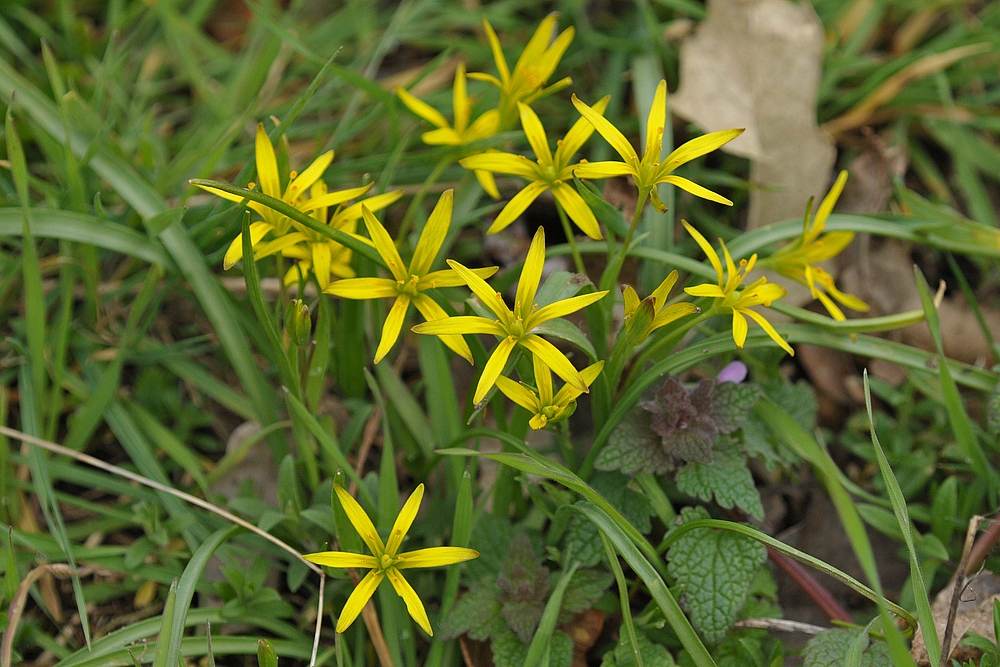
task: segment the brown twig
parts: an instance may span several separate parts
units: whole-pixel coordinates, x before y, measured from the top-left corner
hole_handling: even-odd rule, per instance
[[[768,556],[776,566],[783,570],[807,595],[823,612],[831,620],[837,620],[849,623],[854,623],[854,619],[850,615],[825,587],[821,585],[803,565],[791,558],[767,546]]]
[[[956,572],[954,585],[945,628],[941,643],[941,649],[940,664],[947,664],[951,653],[952,636],[954,631],[954,622],[962,592],[965,588],[970,570],[971,556],[974,549],[974,539],[984,517],[978,515],[971,518],[967,528],[962,557]]]

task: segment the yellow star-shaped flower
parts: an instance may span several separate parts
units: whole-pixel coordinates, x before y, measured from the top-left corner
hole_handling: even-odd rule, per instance
[[[766,278],[762,277],[744,288],[739,289],[745,276],[754,268],[757,258],[756,253],[748,260],[741,260],[738,269],[724,243],[720,239],[726,263],[725,274],[719,256],[705,238],[685,221],[681,222],[705,253],[716,272],[718,279],[718,284],[706,284],[685,288],[685,292],[695,297],[711,297],[722,299],[722,303],[716,302],[715,308],[733,312],[732,333],[737,347],[743,349],[748,331],[747,316],[752,319],[765,330],[769,337],[790,355],[794,355],[794,351],[766,319],[751,308],[760,305],[769,306],[772,302],[784,297],[787,293],[783,287],[774,283],[768,283]]]
[[[486,81],[497,87],[500,91],[499,112],[499,129],[507,128],[513,123],[517,115],[517,103],[529,104],[538,99],[569,86],[572,80],[567,77],[550,86],[544,86],[555,70],[562,56],[574,37],[575,31],[573,27],[569,27],[552,40],[559,13],[552,13],[541,22],[511,72],[504,56],[498,37],[487,19],[483,17],[483,26],[488,38],[500,79],[486,73],[469,73],[470,78]]]
[[[671,173],[683,164],[717,149],[741,134],[744,129],[732,129],[713,132],[689,141],[672,151],[661,163],[660,159],[666,116],[666,82],[662,79],[657,88],[647,119],[646,144],[641,160],[625,136],[598,112],[582,102],[574,94],[572,101],[576,108],[595,128],[622,158],[624,162],[608,161],[582,164],[576,168],[575,173],[580,178],[604,178],[622,175],[631,175],[640,192],[647,192],[654,206],[661,212],[667,209],[659,199],[655,186],[661,183],[669,183],[702,198],[728,205],[733,205],[730,200],[687,179]]]
[[[429,289],[462,285],[466,281],[455,270],[430,271],[447,235],[450,224],[453,204],[453,190],[448,190],[443,193],[424,227],[408,267],[403,262],[393,241],[386,230],[362,202],[361,211],[372,242],[391,272],[393,278],[350,278],[333,282],[326,288],[326,292],[344,298],[355,299],[396,298],[383,326],[381,338],[374,360],[378,364],[395,344],[411,302],[428,321],[441,320],[448,317],[443,308],[424,292]],[[439,337],[447,346],[472,364],[471,351],[461,335],[445,335]],[[494,274],[499,267],[475,269],[474,274],[481,280]]]
[[[413,331],[422,334],[444,335],[453,334],[493,334],[501,338],[483,370],[474,395],[474,403],[481,402],[502,372],[514,347],[520,345],[544,362],[553,372],[582,393],[590,393],[586,381],[562,352],[532,331],[545,322],[570,314],[597,301],[608,293],[603,291],[572,297],[538,308],[534,301],[541,277],[545,258],[544,229],[539,227],[529,248],[519,281],[513,310],[508,308],[501,295],[473,271],[452,260],[447,261],[488,309],[497,315],[498,320],[476,316],[457,316],[427,322],[414,327]]]
[[[530,388],[501,375],[496,380],[497,387],[510,399],[533,414],[529,422],[532,429],[540,430],[548,424],[560,422],[568,418],[575,409],[575,402],[582,392],[569,384],[565,384],[554,394],[550,369],[536,356],[532,358],[537,393]],[[588,387],[596,380],[604,366],[604,361],[599,361],[582,370],[580,374]]]
[[[554,155],[550,149],[544,128],[536,114],[526,104],[518,103],[522,127],[535,156],[535,162],[523,156],[495,151],[490,151],[464,158],[459,164],[469,169],[516,175],[529,180],[529,184],[510,200],[489,228],[488,233],[496,233],[515,221],[542,192],[550,190],[558,203],[582,231],[592,239],[601,239],[602,235],[595,215],[576,190],[566,182],[573,178],[574,165],[569,163],[594,131],[593,125],[584,118],[579,119],[558,143]],[[594,105],[593,110],[602,114],[610,98],[606,97]]]
[[[472,104],[468,97],[465,64],[460,62],[456,70],[453,88],[453,104],[454,124],[450,126],[447,120],[440,112],[402,88],[397,88],[396,92],[401,101],[414,113],[438,129],[422,134],[421,139],[428,145],[443,145],[460,147],[495,135],[499,130],[499,111],[495,109],[488,110],[470,123]],[[475,175],[486,192],[495,199],[499,199],[499,192],[491,173],[476,171]]]
[[[289,183],[283,192],[281,188],[281,181],[274,148],[261,122],[256,130],[255,147],[256,170],[262,192],[301,210],[303,201],[308,201],[307,196],[312,186],[323,174],[334,158],[334,151],[328,151],[316,159],[306,170],[299,174],[293,171],[289,175]],[[250,225],[251,242],[254,248],[267,233],[272,232],[276,238],[287,234],[292,224],[291,219],[258,202],[251,201],[246,205],[263,218]],[[224,268],[228,270],[242,258],[242,232],[231,244],[224,258]],[[207,186],[199,185],[205,190],[229,200],[239,202],[244,201],[242,197]]]
[[[699,311],[694,304],[686,302],[677,303],[666,307],[666,302],[670,292],[678,279],[678,272],[674,269],[653,292],[651,296],[653,300],[653,316],[652,320],[642,333],[636,332],[635,340],[637,345],[645,340],[653,331],[682,317]],[[634,289],[630,286],[625,286],[623,290],[625,327],[629,326],[632,317],[639,308],[640,300]]]
[[[365,511],[350,494],[336,483],[333,488],[351,523],[370,550],[372,555],[330,551],[303,555],[305,560],[324,566],[338,568],[365,568],[370,570],[350,595],[337,623],[336,632],[341,634],[350,627],[383,580],[388,578],[393,587],[405,602],[410,615],[427,634],[432,636],[433,632],[423,604],[418,595],[400,572],[407,569],[445,566],[477,558],[480,554],[472,549],[457,547],[433,547],[398,554],[401,543],[417,515],[425,487],[421,483],[404,504],[391,530],[388,541],[384,543]]]
[[[868,312],[869,306],[856,296],[844,293],[837,289],[832,276],[817,264],[837,256],[853,240],[854,232],[832,232],[824,234],[825,223],[842,191],[848,176],[846,169],[840,173],[836,181],[817,209],[815,217],[811,219],[812,199],[807,207],[802,236],[778,250],[775,254],[761,261],[762,266],[766,266],[809,287],[813,297],[821,302],[835,320],[846,321],[844,313],[830,297],[851,309],[861,312]]]
[[[352,278],[355,274],[350,265],[351,253],[349,249],[321,234],[291,219],[291,226],[287,232],[270,241],[260,244],[254,253],[255,260],[277,253],[299,260],[284,276],[285,285],[291,285],[313,273],[316,277],[321,289],[326,289],[334,278]],[[377,195],[343,208],[343,204],[362,195],[372,188],[372,184],[340,191],[328,192],[325,184],[320,180],[312,185],[309,199],[302,199],[297,207],[318,221],[354,236],[357,222],[362,216],[362,205],[370,211],[378,211],[397,201],[404,193],[400,190]],[[337,207],[332,217],[328,218],[331,205]]]

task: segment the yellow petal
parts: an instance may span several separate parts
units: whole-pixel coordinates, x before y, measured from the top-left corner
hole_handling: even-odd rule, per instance
[[[344,298],[359,300],[393,297],[398,295],[397,283],[393,280],[382,278],[351,278],[337,281],[330,284],[323,292]]]
[[[451,221],[453,201],[453,190],[449,189],[443,192],[423,229],[411,260],[409,271],[411,275],[422,276],[429,272],[434,261],[447,235]]]
[[[489,196],[495,200],[500,200],[500,195],[493,174],[486,170],[474,170],[474,174],[481,187]]]
[[[396,568],[402,570],[407,569],[446,566],[470,560],[479,557],[479,552],[467,548],[447,546],[443,547],[432,547],[404,553],[397,556]]]
[[[666,82],[662,78],[656,89],[652,103],[647,117],[646,140],[644,159],[658,162],[662,148],[662,143],[666,120]]]
[[[498,38],[490,23],[484,15],[483,20],[483,27],[488,39],[496,66],[502,82],[505,84],[510,78],[509,70]]]
[[[625,285],[622,289],[624,304],[624,317],[631,317],[636,311],[640,305],[640,301],[636,292],[631,286]]]
[[[552,404],[565,408],[580,395],[580,392],[570,384],[566,384],[559,390],[553,398]],[[600,374],[604,366],[604,361],[599,361],[582,370],[580,374],[587,386],[590,387]]]
[[[421,134],[421,138],[423,142],[429,145],[460,145],[464,143],[464,138],[453,129],[449,127],[441,128]]]
[[[383,327],[380,342],[374,358],[374,363],[379,363],[388,353],[396,343],[406,315],[410,301],[410,296],[399,294],[396,299],[388,314]]]
[[[564,182],[556,182],[551,184],[550,189],[559,204],[581,231],[592,239],[601,240],[602,236],[598,222],[593,212],[576,190]]]
[[[656,179],[656,183],[670,183],[694,195],[704,199],[731,206],[733,205],[732,201],[685,178],[674,175],[668,175],[661,178]]]
[[[530,330],[546,321],[564,316],[582,309],[603,298],[609,292],[605,290],[568,298],[547,305],[539,309],[530,315],[526,327]]]
[[[330,272],[331,264],[330,245],[324,242],[320,242],[311,244],[313,272],[321,289],[325,289],[330,283]]]
[[[704,297],[725,298],[726,294],[721,287],[717,285],[709,284],[708,283],[686,288],[683,290],[691,296]]]
[[[693,227],[686,221],[682,220],[682,223],[688,232],[705,253],[708,259],[715,270],[718,278],[718,283],[721,288],[725,283],[721,262],[719,256],[705,238]],[[686,290],[690,294],[690,290]]]
[[[660,284],[652,293],[656,310],[662,309],[666,302],[670,292],[678,279],[678,272],[674,269]]]
[[[385,576],[383,572],[372,570],[361,581],[349,597],[336,625],[336,633],[343,633],[351,626],[363,609]]]
[[[534,299],[541,279],[545,261],[545,236],[543,227],[538,227],[535,233],[523,265],[515,297],[514,313],[525,321],[525,327],[533,311]]]
[[[455,261],[448,259],[447,264],[460,275],[472,292],[478,296],[482,303],[496,314],[502,324],[506,325],[512,316],[511,312],[507,307],[500,294],[491,287],[485,281],[472,271]]]
[[[453,334],[491,334],[505,336],[507,331],[499,325],[496,321],[476,316],[454,316],[443,319],[438,319],[422,323],[415,326],[411,329],[418,334],[442,335]]]
[[[827,310],[833,319],[839,321],[846,321],[846,317],[840,308],[823,292],[817,291],[814,295]]]
[[[347,207],[338,212],[330,222],[330,225],[347,232],[353,232],[353,227],[349,224],[362,217],[362,207],[367,208],[369,212],[373,212],[384,209],[402,197],[404,193],[401,189],[370,197]]]
[[[224,269],[228,270],[243,257],[242,237],[242,233],[237,236],[228,249],[224,258]],[[273,231],[274,227],[267,223],[258,221],[251,224],[249,229],[251,237],[251,246],[254,247],[268,232]]]
[[[574,93],[572,100],[573,104],[583,117],[587,119],[623,159],[627,163],[638,162],[638,157],[634,149],[624,135],[599,113],[578,99]]]
[[[378,563],[377,559],[373,556],[346,552],[335,552],[330,551],[303,555],[303,559],[316,564],[334,568],[367,568],[369,569],[377,567]]]
[[[397,593],[405,602],[407,607],[408,613],[427,634],[432,636],[433,632],[423,604],[418,595],[402,575],[396,568],[391,568],[386,572],[390,582]]]
[[[377,559],[384,553],[384,545],[382,541],[370,519],[358,502],[342,487],[338,484],[334,484],[335,491],[350,522]]]
[[[256,168],[258,180],[262,191],[269,196],[281,199],[283,194],[280,188],[280,181],[274,149],[262,123],[258,123],[255,140]]]
[[[503,394],[515,403],[532,413],[538,412],[539,407],[539,400],[535,393],[523,385],[502,375],[496,378],[496,384]]]
[[[298,208],[304,212],[308,212],[326,207],[336,206],[342,203],[356,198],[364,194],[372,188],[374,182],[355,188],[338,191],[329,192],[301,203]]]
[[[639,176],[635,168],[631,165],[624,162],[608,161],[594,162],[581,163],[574,168],[574,173],[578,178],[585,179],[598,179],[607,178],[625,175],[630,175],[637,180]]]
[[[362,214],[371,239],[380,255],[386,263],[394,278],[398,281],[408,281],[410,277],[406,274],[405,267],[391,238],[385,229],[366,206],[362,204]]]
[[[682,164],[715,150],[743,133],[744,129],[740,128],[712,132],[686,142],[669,154],[663,162],[668,171],[672,171]]]
[[[810,230],[813,236],[822,232],[826,221],[833,209],[839,197],[842,192],[848,176],[847,170],[842,170],[834,184],[821,203],[816,213],[813,224]]]
[[[418,294],[413,300],[414,305],[427,321],[445,320],[449,315],[431,298],[425,294]],[[473,364],[473,358],[469,346],[461,335],[454,334],[452,335],[442,335],[438,338],[452,350],[471,364]]]
[[[732,333],[736,347],[743,350],[748,330],[748,325],[746,320],[739,310],[733,310]],[[747,310],[746,312],[754,312]]]
[[[454,128],[457,134],[462,134],[468,126],[469,118],[471,110],[467,95],[465,70],[465,66],[464,62],[460,62],[457,67],[453,87],[453,102]]]
[[[547,418],[544,414],[536,413],[530,418],[529,422],[529,426],[534,430],[540,430],[544,428],[547,424]]]
[[[553,164],[552,156],[544,128],[534,111],[525,104],[518,102],[518,107],[522,128],[535,155],[537,162],[544,167]]]
[[[464,285],[466,284],[462,276],[452,269],[446,269],[428,273],[421,277],[418,289],[431,289],[441,287],[451,287]],[[498,267],[485,267],[483,268],[469,269],[475,275],[485,280],[493,275],[498,271]]]
[[[482,114],[470,125],[465,134],[469,142],[474,141],[492,136],[499,131],[499,111],[496,109],[490,109]]]
[[[514,337],[508,336],[500,341],[485,365],[477,386],[474,397],[474,404],[478,404],[483,400],[490,389],[495,383],[497,377],[502,373],[508,358],[516,343]]]
[[[850,244],[854,237],[854,232],[829,232],[810,244],[807,248],[803,249],[804,256],[806,260],[813,263],[825,261],[838,255]]]
[[[735,288],[741,281],[741,277],[731,256],[726,245],[720,240],[726,264],[727,277],[727,283],[723,290],[728,292]]]
[[[536,335],[528,335],[521,339],[520,344],[537,356],[549,367],[551,371],[583,393],[588,393],[589,389],[580,375],[562,352],[549,342]]]
[[[538,180],[539,176],[539,171],[536,165],[526,157],[493,150],[463,158],[459,163],[468,170],[484,170],[497,173],[516,175],[531,181]]]
[[[523,51],[514,69],[515,76],[526,68],[535,68],[541,65],[540,61],[545,57],[559,14],[554,12],[548,15],[539,25]]]
[[[585,118],[580,117],[574,124],[567,133],[558,147],[554,156],[554,163],[557,169],[565,168],[594,131],[594,126]],[[594,112],[602,116],[610,100],[610,95],[604,97],[591,107]]]
[[[693,304],[686,302],[681,302],[667,307],[659,312],[653,319],[648,330],[652,331],[678,319],[687,315],[698,312],[698,308]]]
[[[286,194],[287,198],[292,199],[309,190],[320,178],[329,166],[334,157],[334,151],[330,150],[318,157],[302,172],[289,184]]]
[[[386,544],[386,555],[395,556],[402,541],[417,515],[424,492],[424,487],[421,482],[416,488],[404,504],[397,517],[392,528],[389,538]]]
[[[542,181],[533,181],[512,198],[500,213],[486,232],[492,234],[497,233],[515,221],[541,193],[548,188],[548,184]]]
[[[261,243],[256,246],[254,250],[254,257],[256,261],[280,252],[286,256],[299,256],[300,252],[292,252],[291,249],[295,246],[302,248],[309,248],[311,245],[309,237],[299,232],[290,232],[276,238],[265,243]],[[311,248],[306,252],[306,257],[311,258]]]
[[[770,338],[790,355],[794,357],[794,351],[788,343],[781,337],[770,323],[760,314],[750,309],[741,311],[753,319],[763,328]]]
[[[542,361],[540,357],[533,355],[532,360],[535,384],[538,390],[538,397],[540,405],[543,406],[551,404],[553,399],[553,389],[551,372],[547,365]]]
[[[418,116],[436,127],[441,128],[448,127],[448,122],[442,114],[429,105],[402,88],[397,88],[396,93],[405,106]]]

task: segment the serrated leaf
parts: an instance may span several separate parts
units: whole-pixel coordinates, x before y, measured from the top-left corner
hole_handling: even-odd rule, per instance
[[[652,414],[651,429],[661,437],[661,445],[666,455],[672,459],[707,461],[712,460],[712,446],[719,432],[713,417],[713,395],[715,382],[709,379],[703,380],[689,390],[676,377],[667,378],[653,399],[639,404]]]
[[[534,600],[508,602],[502,606],[502,615],[508,627],[520,640],[526,644],[530,642],[538,626],[544,611],[544,603],[540,603]]]
[[[493,639],[491,643],[495,667],[523,667],[528,651],[528,644],[521,642],[513,632],[507,632]],[[555,631],[552,636],[549,643],[549,667],[571,667],[573,656],[573,640],[563,632]]]
[[[480,557],[466,563],[466,575],[468,581],[478,581],[485,578],[491,578],[495,581],[506,553],[517,532],[508,520],[489,514],[484,514],[476,521],[471,540],[470,547],[480,552]]]
[[[808,641],[803,653],[803,667],[839,667],[844,664],[844,656],[863,629],[836,629],[825,630]],[[872,640],[862,654],[861,667],[890,667],[892,663],[890,658],[887,642],[879,640]]]
[[[549,571],[541,563],[532,548],[527,534],[522,532],[514,538],[505,556],[497,583],[499,591],[499,600],[502,605],[502,615],[510,628],[523,642],[529,643],[541,619],[550,588],[549,581]]]
[[[764,514],[759,494],[756,488],[744,454],[738,448],[735,442],[727,438],[719,438],[712,462],[706,463],[694,461],[687,464],[677,472],[676,483],[679,491],[709,502],[714,497],[719,506],[728,509],[738,506],[757,520],[763,520]]]
[[[746,600],[758,569],[766,560],[766,549],[760,544],[744,536],[726,531],[695,530],[680,537],[668,550],[668,571],[681,587],[680,602],[692,624],[708,643],[715,644],[722,640],[735,621]],[[681,516],[683,523],[709,518],[707,512],[701,506],[682,509]]]
[[[560,614],[560,622],[567,622],[574,615],[591,607],[609,587],[614,579],[610,573],[598,570],[586,570],[580,569],[575,572],[563,596]],[[555,585],[555,581],[550,577],[550,586]]]
[[[668,651],[661,645],[653,644],[642,631],[636,630],[637,644],[642,661],[644,667],[672,667],[676,664]],[[623,635],[613,650],[605,653],[600,667],[637,667],[627,638]]]
[[[473,640],[484,640],[492,636],[509,631],[501,615],[501,605],[499,599],[499,590],[495,582],[486,580],[475,586],[463,595],[444,619],[439,632],[441,640],[447,641],[456,638],[465,632]]]
[[[724,434],[729,434],[741,427],[760,396],[760,388],[753,384],[737,384],[728,382],[715,385],[712,395],[712,418],[719,431]]]
[[[671,469],[672,463],[662,450],[659,436],[653,432],[650,425],[651,415],[645,410],[640,408],[634,411],[616,427],[609,438],[608,444],[601,452],[595,462],[595,468],[607,471],[618,470],[626,474],[641,472],[652,474],[662,474]]]

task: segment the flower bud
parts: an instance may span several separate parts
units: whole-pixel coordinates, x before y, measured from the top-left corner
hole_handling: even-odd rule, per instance
[[[277,667],[278,663],[276,652],[271,643],[264,639],[259,639],[258,644],[257,657],[259,667]]]
[[[288,304],[285,314],[285,329],[292,343],[300,347],[308,345],[310,339],[312,323],[308,306],[301,299],[294,299]]]

